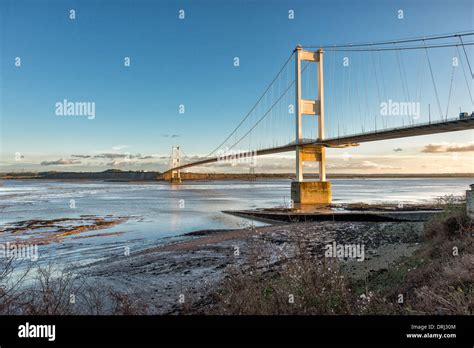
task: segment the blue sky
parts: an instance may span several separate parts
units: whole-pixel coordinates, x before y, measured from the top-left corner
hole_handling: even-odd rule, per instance
[[[6,169],[64,170],[105,169],[107,164],[76,163],[72,166],[44,167],[39,163],[69,158],[73,154],[89,155],[125,150],[137,154],[159,156],[168,154],[172,144],[178,143],[189,155],[205,155],[227,135],[242,118],[277,72],[297,43],[305,44],[363,42],[471,30],[473,25],[473,6],[471,1],[426,0],[412,1],[216,1],[48,1],[0,0],[1,146],[1,164]],[[96,102],[96,117],[92,119],[55,116],[55,102],[64,100]],[[466,144],[472,141],[472,132],[462,132],[412,139],[402,145],[413,155],[427,143]],[[391,154],[398,141],[380,143],[376,150],[367,146],[357,149],[355,155],[372,156]],[[461,88],[453,93],[453,116],[458,112],[458,105],[470,112],[465,92]],[[439,75],[440,93],[445,101],[449,75]],[[386,80],[395,79],[397,71],[387,66]],[[164,169],[160,161],[146,165],[145,169]],[[445,58],[433,52],[434,63],[438,65]],[[123,67],[123,57],[131,57],[131,67]],[[69,9],[76,10],[76,20],[69,20]],[[14,67],[14,57],[21,57],[21,67]],[[178,19],[179,9],[185,9],[185,20]],[[295,10],[295,20],[288,20],[289,9]],[[233,57],[240,57],[240,67],[233,66]],[[398,9],[404,10],[404,20],[397,19]],[[415,64],[407,63],[407,75],[415,68]],[[179,114],[179,104],[185,104],[185,114]],[[15,161],[15,153],[21,153],[22,161]],[[458,71],[457,84],[464,83]],[[425,83],[429,86],[430,79],[425,74]],[[163,135],[180,135],[174,139]],[[464,151],[461,156],[470,155]]]

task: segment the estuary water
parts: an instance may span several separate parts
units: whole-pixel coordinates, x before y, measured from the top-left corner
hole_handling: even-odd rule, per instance
[[[20,221],[31,220],[47,220],[65,218],[76,218],[87,215],[97,216],[126,217],[127,221],[104,229],[81,233],[85,238],[79,238],[75,235],[62,237],[58,242],[39,245],[39,252],[43,259],[58,258],[74,262],[87,262],[123,253],[125,249],[133,251],[158,245],[174,239],[180,239],[182,234],[196,230],[241,228],[253,224],[248,220],[225,214],[222,210],[248,209],[281,206],[287,204],[290,194],[290,180],[253,181],[236,181],[185,182],[180,185],[171,185],[167,183],[130,183],[87,181],[78,181],[2,180],[0,188],[0,231]],[[331,179],[334,203],[354,202],[377,203],[420,203],[433,201],[438,197],[450,194],[462,196],[473,182],[474,178],[417,178],[409,179]],[[0,232],[0,243],[13,240],[11,234]],[[14,237],[16,242],[24,237],[20,234]]]

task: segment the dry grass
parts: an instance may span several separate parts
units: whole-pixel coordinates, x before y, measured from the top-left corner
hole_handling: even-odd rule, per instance
[[[88,314],[93,315],[111,314],[116,315],[136,315],[149,314],[150,306],[138,297],[128,293],[120,292],[110,288],[105,288],[97,284],[91,285],[84,279],[75,275],[71,272],[63,269],[57,269],[50,264],[45,266],[33,267],[30,262],[23,271],[14,272],[15,268],[13,258],[0,263],[0,315],[84,315]]]
[[[220,291],[215,294],[217,303],[208,314],[243,314],[248,315],[261,314],[265,315],[274,314],[333,314],[352,313],[354,304],[357,300],[350,288],[336,263],[325,263],[315,266],[308,267],[297,261],[286,264],[283,270],[273,275],[262,274],[258,271],[251,271],[243,272],[235,268],[231,269]]]
[[[264,250],[256,244],[252,244],[248,267],[244,269],[233,266],[228,268],[227,275],[220,289],[213,294],[213,304],[203,312],[207,314],[230,315],[316,315],[362,314],[370,310],[375,302],[374,294],[370,292],[358,294],[354,293],[350,279],[345,276],[340,263],[333,259],[317,259],[312,256],[312,247],[301,232],[295,229],[296,250],[296,256],[285,260],[281,265],[275,267],[266,265],[267,256]]]
[[[397,266],[404,274],[403,281],[393,288],[387,291],[387,296],[394,296],[401,293],[405,295],[406,300],[402,313],[411,314],[474,314],[474,261],[473,222],[466,216],[464,204],[456,204],[456,201],[451,195],[440,200],[440,204],[444,207],[444,212],[425,223],[425,245],[414,256]]]

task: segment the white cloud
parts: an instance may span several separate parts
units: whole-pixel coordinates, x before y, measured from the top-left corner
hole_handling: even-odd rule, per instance
[[[115,145],[117,146],[113,146],[112,149],[116,151],[119,151],[123,149],[131,147],[128,145]]]

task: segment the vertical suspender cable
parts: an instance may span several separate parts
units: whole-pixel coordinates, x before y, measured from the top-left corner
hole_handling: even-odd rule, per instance
[[[471,104],[474,105],[474,103],[473,99],[469,85],[468,79],[465,70],[464,65],[462,60],[460,51],[458,46],[456,46],[456,47],[458,54],[462,69],[469,95],[470,96]]]
[[[447,104],[446,109],[446,113],[445,117],[447,121],[448,118],[448,114],[450,101],[451,97],[453,82],[454,79],[455,65],[453,64],[452,68],[450,84],[449,90]]]
[[[431,63],[426,45],[425,46],[425,51],[429,66],[429,68],[433,85],[437,102],[438,110],[440,114],[440,118],[442,118],[442,109],[441,107],[437,89],[432,69]],[[424,45],[425,43],[423,39]]]

